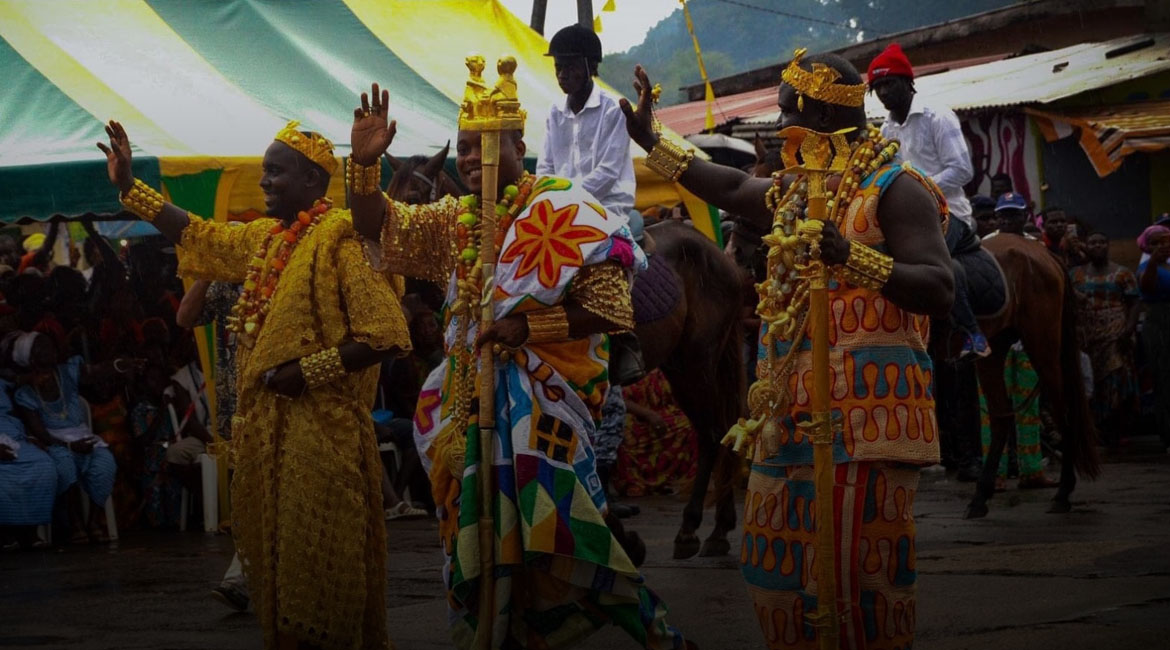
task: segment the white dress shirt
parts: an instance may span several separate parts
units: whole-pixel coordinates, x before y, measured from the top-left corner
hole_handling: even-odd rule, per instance
[[[953,111],[945,107],[926,106],[915,94],[905,123],[898,123],[891,112],[880,131],[885,138],[901,141],[900,154],[902,159],[913,164],[929,176],[938,184],[947,200],[950,213],[975,228],[971,207],[962,187],[973,178],[973,168],[967,143],[962,134],[959,120]]]
[[[617,100],[594,83],[592,91],[580,113],[574,113],[568,106],[568,98],[551,106],[546,123],[547,133],[543,152],[536,166],[536,175],[549,175],[567,178],[580,184],[601,203],[608,213],[628,218],[633,208],[636,185],[632,159],[629,152],[630,140],[626,130],[625,119]]]

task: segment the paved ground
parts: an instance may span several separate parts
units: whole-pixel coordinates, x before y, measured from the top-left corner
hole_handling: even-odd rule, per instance
[[[918,649],[954,650],[982,648],[1087,650],[1170,647],[1170,459],[1151,438],[1141,438],[1108,459],[1103,478],[1094,483],[1081,483],[1070,515],[1044,514],[1051,491],[1021,492],[1012,489],[994,499],[988,519],[964,522],[960,516],[972,487],[939,474],[925,475],[917,503],[919,568]],[[129,533],[116,545],[0,555],[0,647],[94,650],[260,648],[260,634],[251,614],[233,614],[208,597],[208,591],[228,563],[233,550],[227,536],[196,533]],[[665,497],[639,500],[644,513],[632,521],[651,547],[645,574],[671,607],[672,619],[705,649],[761,648],[762,641],[735,561],[730,558],[673,561],[668,554],[682,503]],[[389,528],[388,614],[391,636],[401,650],[449,649],[432,522],[392,522]],[[622,634],[611,629],[588,640],[586,648],[634,647]]]

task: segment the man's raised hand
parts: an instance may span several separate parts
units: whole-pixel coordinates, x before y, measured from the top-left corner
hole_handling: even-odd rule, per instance
[[[121,124],[111,119],[104,128],[109,138],[109,146],[98,141],[97,146],[107,156],[107,171],[110,182],[125,194],[133,185],[134,179],[131,167],[132,155],[128,137]]]
[[[370,94],[361,93],[361,106],[354,111],[354,120],[351,132],[351,147],[354,160],[358,165],[369,166],[377,163],[380,157],[389,147],[396,132],[396,122],[388,120],[389,93],[385,90],[379,90],[378,83],[373,83]]]
[[[652,86],[647,74],[642,66],[636,64],[634,72],[635,76],[633,87],[638,96],[638,103],[636,111],[631,105],[629,101],[623,98],[618,101],[626,119],[627,132],[632,140],[647,151],[653,147],[656,137],[653,126],[652,104],[654,100]]]

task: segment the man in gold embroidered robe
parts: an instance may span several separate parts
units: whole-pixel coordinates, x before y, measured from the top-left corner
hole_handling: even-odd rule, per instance
[[[389,649],[385,619],[385,533],[380,490],[381,466],[370,415],[380,360],[409,350],[409,337],[397,294],[388,278],[369,267],[347,211],[332,208],[325,194],[336,162],[329,142],[317,134],[297,131],[295,121],[282,130],[265,153],[261,183],[269,216],[237,228],[195,217],[167,202],[131,175],[129,140],[120,124],[109,123],[110,146],[98,145],[107,155],[110,181],[120,189],[124,205],[179,245],[180,274],[188,278],[244,284],[244,294],[234,311],[241,343],[238,349],[238,403],[230,454],[235,470],[232,486],[233,531],[268,648]]]

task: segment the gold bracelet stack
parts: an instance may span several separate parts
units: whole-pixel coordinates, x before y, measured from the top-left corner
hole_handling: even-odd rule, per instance
[[[569,340],[569,325],[564,308],[559,306],[525,313],[529,332],[526,343],[535,343],[558,342]]]
[[[646,166],[651,170],[672,182],[676,182],[689,166],[694,157],[693,149],[684,150],[665,137],[659,137],[645,161]]]
[[[893,258],[853,240],[850,244],[850,252],[844,266],[839,269],[838,275],[841,280],[858,287],[878,291],[886,284],[892,272],[893,266]]]
[[[144,183],[139,179],[135,179],[131,189],[119,197],[122,204],[126,209],[144,221],[153,222],[161,211],[164,203],[163,197],[160,193]]]
[[[343,365],[338,348],[332,347],[302,358],[299,362],[307,388],[312,389],[333,382],[345,376],[347,372]]]
[[[353,195],[368,195],[377,193],[381,191],[380,181],[381,177],[381,162],[376,160],[374,165],[366,166],[357,163],[351,155],[346,166],[346,183]]]

